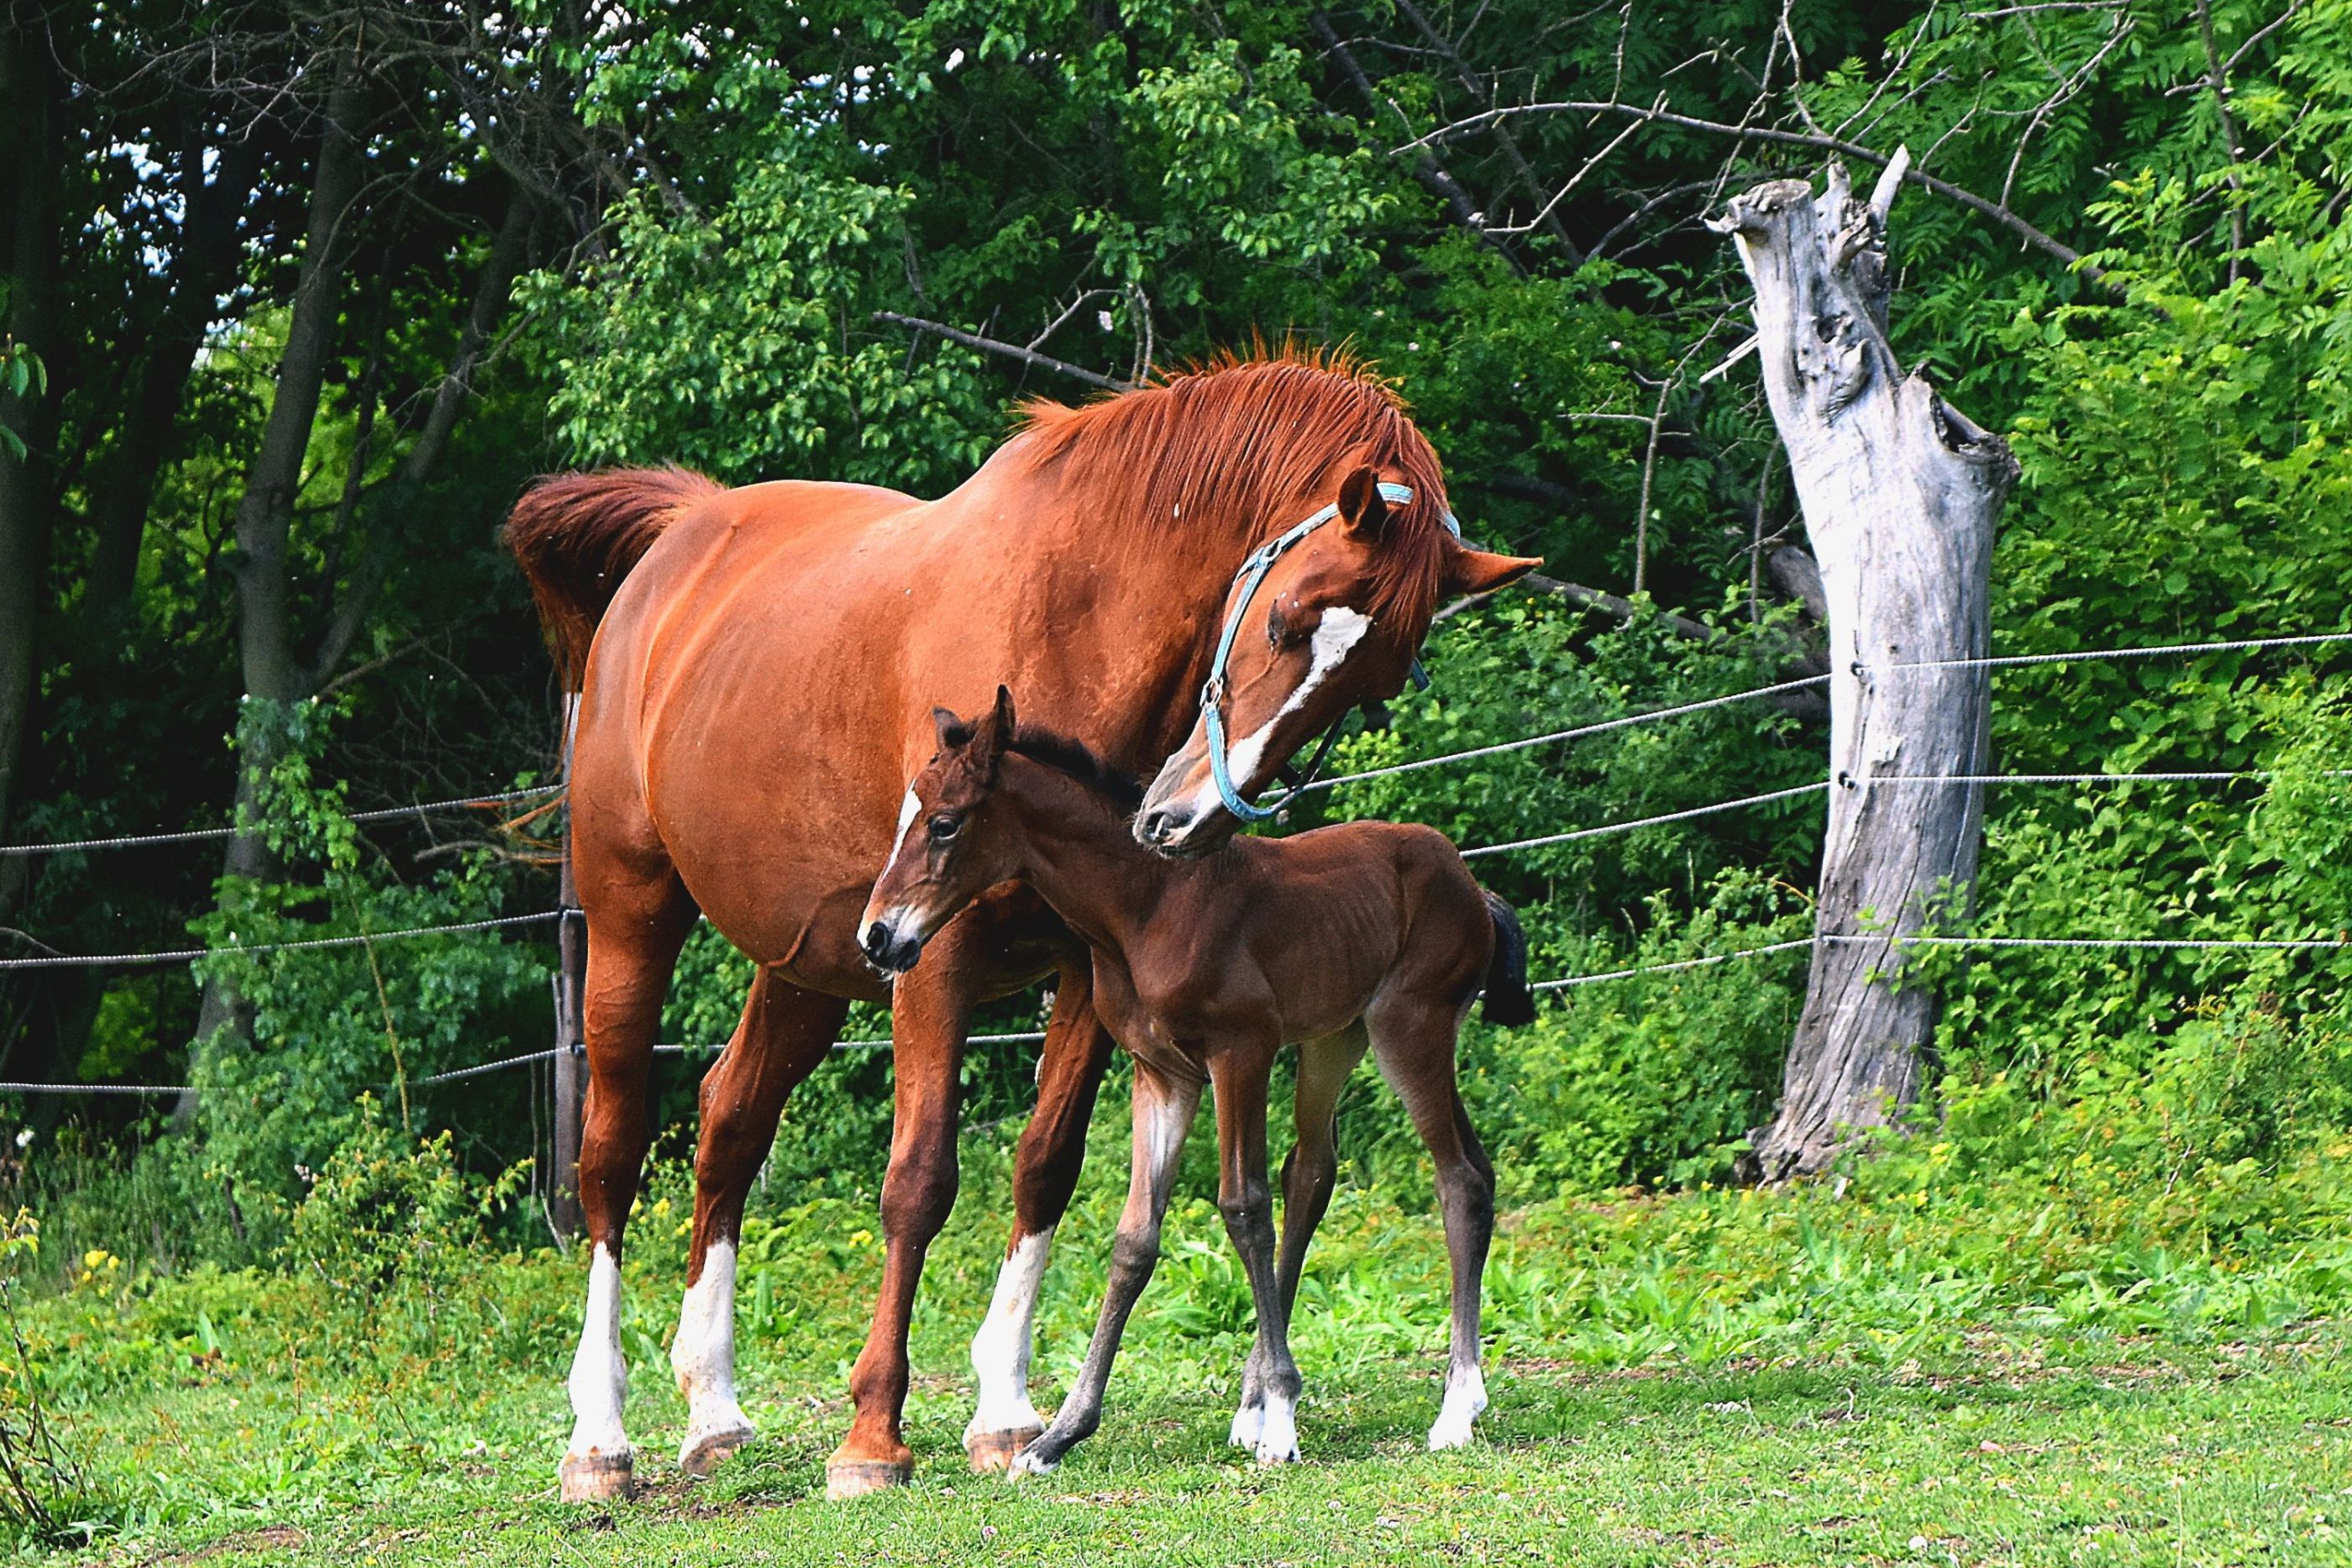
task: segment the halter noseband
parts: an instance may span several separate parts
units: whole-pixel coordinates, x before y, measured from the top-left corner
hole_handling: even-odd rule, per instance
[[[1240,585],[1240,597],[1227,614],[1201,697],[1212,777],[1224,807],[1237,819],[1253,823],[1272,819],[1312,781],[1338,738],[1345,713],[1326,731],[1304,774],[1282,798],[1270,806],[1259,806],[1243,798],[1231,778],[1221,706],[1224,691],[1226,665],[1243,618],[1265,577],[1285,553],[1339,514],[1337,502],[1327,505],[1247,557],[1234,580]],[[1410,505],[1416,493],[1402,483],[1381,482],[1377,487],[1383,499],[1397,506]],[[1429,679],[1417,656],[1410,668],[1414,684],[1425,689]],[[1462,535],[1458,520],[1449,510],[1442,521],[1457,539]]]

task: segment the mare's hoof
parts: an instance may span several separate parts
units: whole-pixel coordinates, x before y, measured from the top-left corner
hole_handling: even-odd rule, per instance
[[[969,1433],[963,1440],[973,1472],[984,1474],[1008,1471],[1014,1458],[1030,1443],[1044,1434],[1042,1425],[1015,1429]]]
[[[912,1479],[913,1465],[910,1460],[834,1459],[826,1465],[828,1500],[839,1501],[908,1485]]]
[[[688,1436],[681,1448],[678,1463],[681,1470],[690,1476],[706,1479],[721,1463],[756,1436],[756,1430],[746,1423]]]
[[[593,1451],[584,1455],[566,1454],[559,1468],[560,1499],[565,1502],[582,1502],[627,1500],[635,1495],[632,1451],[625,1448],[616,1454]]]

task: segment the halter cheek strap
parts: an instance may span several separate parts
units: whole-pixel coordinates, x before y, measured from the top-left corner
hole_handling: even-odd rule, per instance
[[[1240,593],[1225,619],[1201,698],[1212,779],[1226,809],[1240,821],[1255,822],[1271,819],[1309,784],[1336,742],[1345,713],[1328,728],[1300,780],[1270,806],[1256,805],[1241,796],[1231,776],[1222,706],[1228,661],[1244,617],[1265,577],[1284,554],[1339,514],[1337,503],[1328,505],[1250,554],[1235,575]],[[1382,481],[1377,487],[1383,499],[1396,506],[1409,505],[1415,497],[1412,488],[1401,484]],[[1417,656],[1410,668],[1415,685],[1426,689],[1429,679]],[[1462,533],[1457,520],[1449,510],[1444,517],[1444,527],[1458,538]]]

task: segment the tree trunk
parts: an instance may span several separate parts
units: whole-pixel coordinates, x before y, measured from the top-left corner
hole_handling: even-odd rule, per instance
[[[172,262],[168,299],[147,336],[146,353],[117,430],[117,440],[93,481],[89,517],[95,541],[79,616],[84,641],[94,642],[113,631],[127,610],[134,588],[146,520],[158,475],[172,446],[184,395],[221,297],[234,279],[238,256],[236,224],[250,203],[261,160],[257,132],[221,142],[214,178],[207,184],[201,172],[207,138],[193,131],[183,142],[184,218]]]
[[[348,226],[365,172],[359,131],[363,90],[348,67],[329,97],[315,171],[302,258],[270,410],[235,520],[236,552],[230,567],[236,594],[240,664],[246,697],[279,705],[309,695],[308,667],[295,652],[288,558],[292,510],[334,335],[343,264],[352,246]],[[215,979],[205,987],[192,1055],[191,1082],[200,1077],[194,1065],[218,1049],[223,1034],[242,1039],[249,1030],[249,1015],[232,988]],[[236,821],[248,825],[256,813],[259,781],[277,762],[275,722],[241,722]],[[266,879],[278,869],[262,834],[247,831],[229,839],[222,867],[224,878]],[[194,1113],[194,1090],[178,1102],[174,1119],[184,1124]]]
[[[1855,200],[1836,163],[1818,201],[1805,181],[1775,181],[1734,200],[1717,227],[1731,235],[1753,284],[1762,378],[1819,565],[1830,645],[1832,778],[1810,982],[1773,1122],[1754,1131],[1742,1175],[1770,1182],[1823,1170],[1857,1131],[1891,1125],[1917,1098],[1931,1063],[1937,1000],[1925,987],[1900,983],[1900,956],[1889,941],[1965,910],[1978,863],[1983,804],[1979,785],[1872,785],[1874,775],[1975,776],[1985,771],[1990,697],[1985,668],[1902,668],[1987,653],[1990,562],[1996,516],[2018,470],[2006,444],[1950,409],[1919,374],[1903,378],[1886,340],[1885,215],[1908,156],[1900,152],[1867,204]]]
[[[58,111],[64,89],[44,40],[29,38],[12,24],[0,24],[0,123],[8,127],[6,168],[0,175],[0,266],[5,266],[5,297],[0,329],[38,354],[50,352],[51,297],[61,236],[58,178],[60,157]],[[54,496],[46,471],[55,402],[44,410],[31,392],[20,398],[0,388],[0,421],[26,448],[23,458],[0,441],[0,837],[12,823],[33,724],[41,618],[54,512]],[[0,860],[0,917],[15,906],[31,863],[24,856]]]

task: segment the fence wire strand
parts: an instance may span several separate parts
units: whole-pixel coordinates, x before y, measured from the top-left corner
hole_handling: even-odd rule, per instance
[[[131,967],[190,961],[222,954],[309,950],[362,946],[377,942],[499,929],[561,919],[562,911],[548,911],[467,922],[346,936],[254,944],[238,944],[142,954],[51,955],[33,957],[0,959],[0,971],[43,968],[118,966]]]
[[[226,839],[246,831],[232,826],[205,829],[48,842],[0,845],[0,857],[21,857],[67,852],[158,846]],[[368,823],[459,809],[506,804],[560,793],[563,785],[548,786],[352,813],[342,819],[354,823]]]

